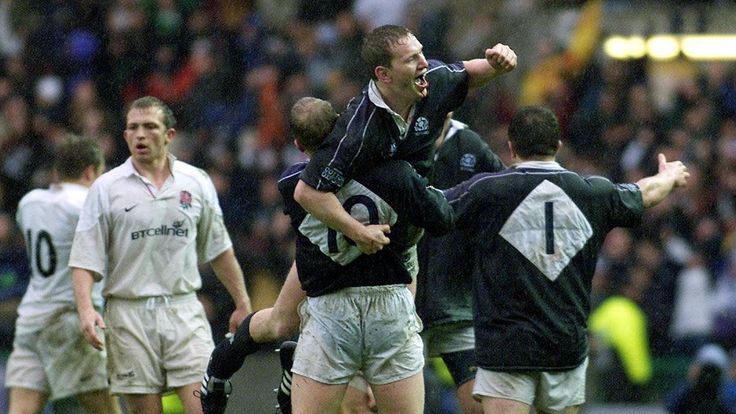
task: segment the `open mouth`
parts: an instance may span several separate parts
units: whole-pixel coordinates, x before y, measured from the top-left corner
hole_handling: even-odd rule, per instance
[[[414,81],[415,85],[421,89],[423,89],[427,88],[428,84],[428,82],[426,78],[426,72],[425,72],[415,78]]]

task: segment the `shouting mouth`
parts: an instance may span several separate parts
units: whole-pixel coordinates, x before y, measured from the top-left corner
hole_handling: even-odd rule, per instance
[[[415,78],[414,80],[414,84],[417,88],[419,93],[423,96],[426,96],[427,90],[429,84],[426,78],[426,73],[428,72],[425,72]]]

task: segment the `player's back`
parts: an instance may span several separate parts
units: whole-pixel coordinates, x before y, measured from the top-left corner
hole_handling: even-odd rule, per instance
[[[343,235],[332,230],[302,209],[293,199],[293,188],[303,165],[293,167],[283,174],[278,186],[284,198],[286,212],[290,215],[292,224],[297,231],[297,265],[302,286],[310,296],[316,296],[347,287],[409,283],[411,278],[405,267],[404,256],[406,249],[416,244],[421,234],[420,227],[434,233],[446,233],[450,229],[453,219],[452,212],[440,190],[426,188],[426,180],[418,176],[406,161],[390,160],[381,163],[360,177],[347,183],[336,195],[343,206],[355,218],[365,224],[389,224],[391,228],[391,243],[378,253],[371,255],[363,255],[354,243]]]
[[[637,224],[643,210],[641,195],[637,186],[628,184],[614,184],[604,177],[583,177],[556,164],[556,163],[523,163],[500,173],[481,174],[453,189],[448,197],[455,200],[458,222],[474,252],[474,301],[483,303],[486,311],[475,315],[476,338],[483,338],[493,344],[516,344],[500,352],[489,349],[478,350],[479,365],[489,369],[569,369],[581,363],[586,351],[586,323],[589,307],[590,286],[599,249],[608,231],[615,226],[629,226]],[[528,352],[515,352],[522,344],[528,348]],[[543,326],[542,333],[529,327]],[[467,191],[458,191],[463,186]]]
[[[19,308],[19,328],[26,326],[30,328],[44,324],[47,318],[68,307],[74,308],[74,298],[68,261],[75,230],[88,188],[77,184],[63,183],[51,185],[49,189],[36,189],[25,195],[19,203],[16,218],[24,237],[31,267],[32,276],[27,290]],[[100,284],[96,284],[93,298],[96,305],[101,305]]]

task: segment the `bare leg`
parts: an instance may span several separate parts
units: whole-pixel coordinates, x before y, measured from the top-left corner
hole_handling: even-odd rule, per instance
[[[215,348],[211,355],[207,370],[208,377],[220,380],[229,380],[235,372],[241,368],[247,356],[257,351],[260,343],[265,343],[285,338],[298,331],[299,327],[298,304],[306,297],[299,283],[295,264],[293,264],[282,289],[273,308],[265,309],[249,315],[237,329],[233,337],[229,340],[220,341]]]
[[[467,381],[457,388],[456,392],[459,403],[464,414],[483,414],[483,408],[480,402],[476,401],[472,396],[472,392],[475,381],[471,380]]]
[[[185,410],[185,414],[202,414],[202,407],[200,399],[195,395],[194,391],[200,388],[200,383],[194,383],[183,386],[176,388],[176,392],[180,399]]]
[[[120,414],[121,412],[118,399],[114,397],[110,394],[109,389],[104,389],[100,390],[96,390],[78,394],[77,397],[80,403],[88,414]]]
[[[293,414],[335,414],[340,407],[340,404],[348,384],[341,384],[335,385],[325,384],[294,373],[293,378],[291,395],[292,403],[292,410]]]
[[[340,414],[368,414],[377,412],[375,398],[369,385],[360,374],[356,374],[350,382],[347,387],[341,403]]]
[[[408,378],[388,384],[379,385],[375,384],[371,385],[379,412],[383,414],[422,414],[424,410],[424,404],[425,394],[423,373],[420,372]]]
[[[259,311],[253,317],[250,323],[250,334],[255,341],[259,343],[263,343],[286,339],[298,332],[300,321],[298,313],[298,306],[303,301],[306,296],[299,283],[295,262],[290,270],[273,307]]]
[[[162,403],[160,394],[125,394],[123,397],[127,406],[129,414],[160,414],[162,411]],[[201,407],[200,412],[201,414]]]
[[[527,404],[518,401],[500,398],[482,397],[483,414],[529,414],[531,411],[531,406]]]
[[[47,402],[49,395],[46,393],[26,388],[16,387],[11,387],[9,395],[9,414],[36,414],[41,412]]]

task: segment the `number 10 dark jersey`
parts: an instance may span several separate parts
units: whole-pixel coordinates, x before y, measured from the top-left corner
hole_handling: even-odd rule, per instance
[[[307,213],[293,198],[293,192],[305,163],[297,164],[286,171],[279,181],[279,189],[284,200],[284,207],[297,234],[296,247],[296,265],[302,287],[308,296],[319,296],[347,287],[372,286],[411,283],[411,277],[405,266],[406,253],[408,248],[416,244],[422,234],[421,227],[433,234],[447,233],[451,228],[454,217],[451,208],[441,191],[426,186],[427,182],[415,172],[408,162],[397,160],[387,160],[368,170],[358,179],[350,180],[335,194],[345,209],[355,218],[365,224],[387,224],[391,226],[390,243],[377,253],[369,255],[362,254],[354,243]]]

